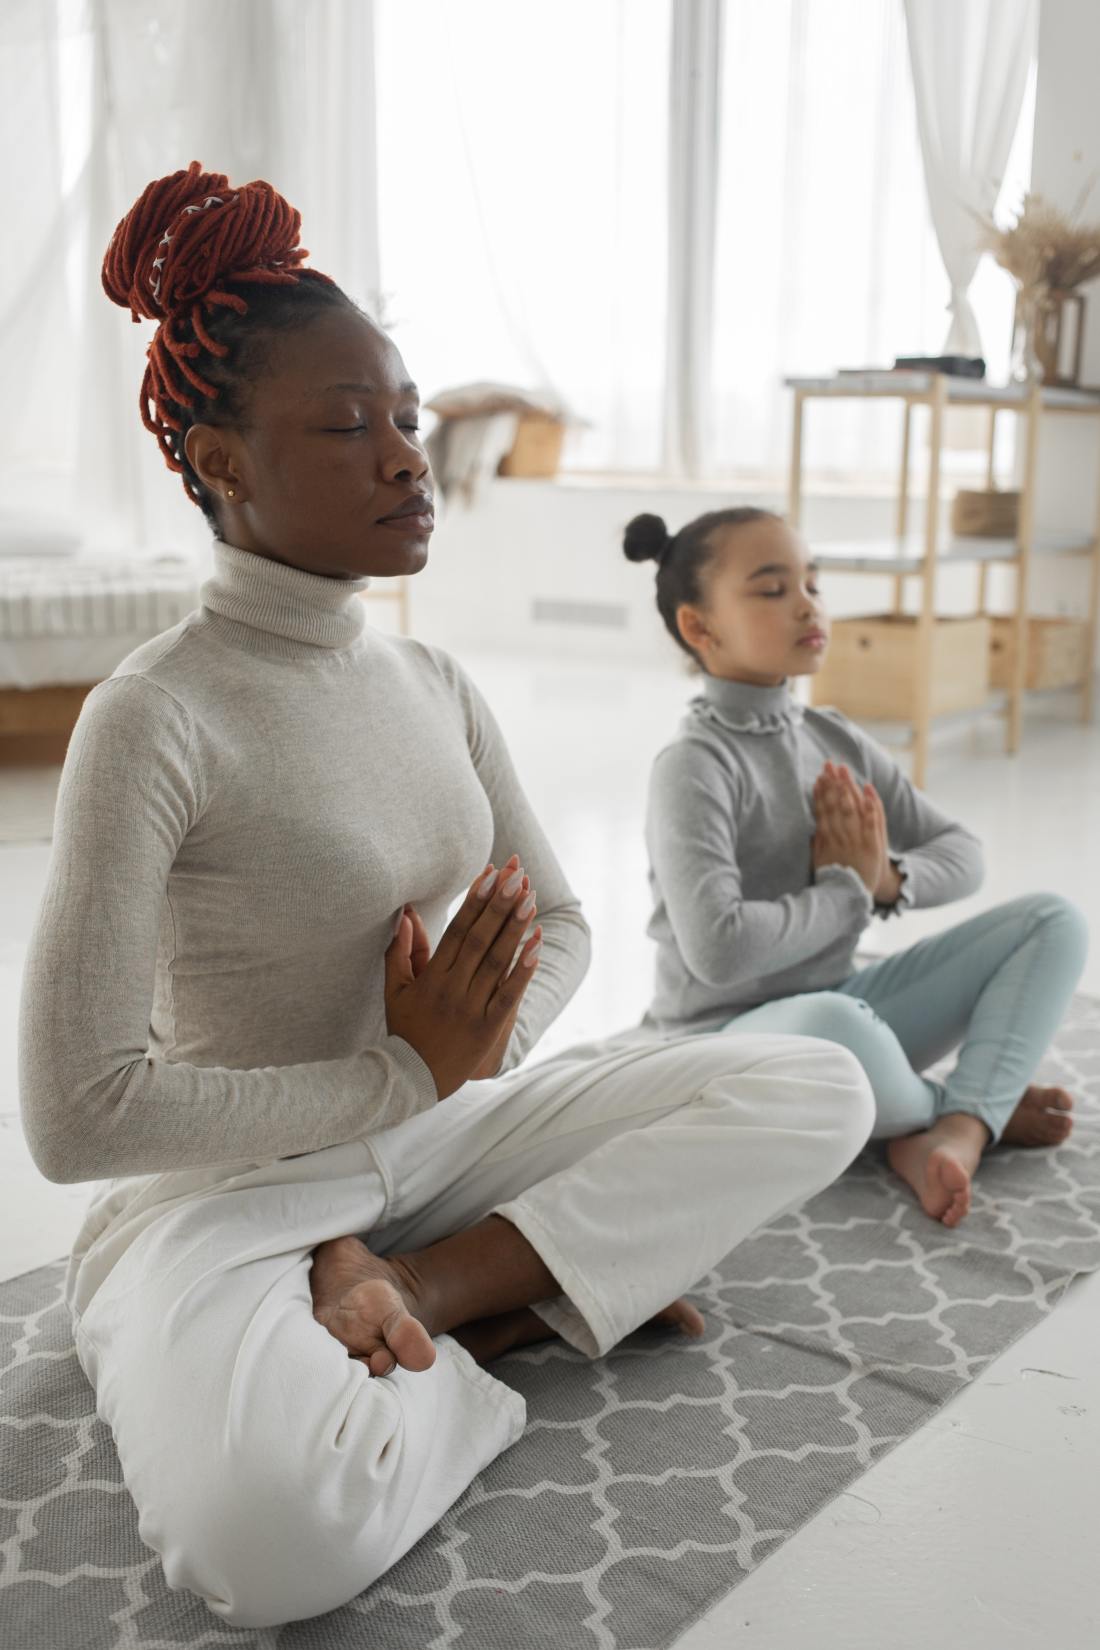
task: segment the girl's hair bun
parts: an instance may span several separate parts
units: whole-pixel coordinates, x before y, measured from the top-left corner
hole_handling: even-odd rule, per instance
[[[625,529],[623,544],[624,553],[631,562],[640,562],[648,560],[660,560],[670,541],[670,535],[663,519],[651,513],[642,513],[633,518]]]
[[[151,182],[116,228],[103,263],[102,280],[106,295],[133,314],[160,321],[192,313],[195,304],[211,298],[243,311],[246,306],[239,295],[227,295],[221,285],[226,279],[258,282],[294,282],[307,250],[298,246],[300,215],[269,183],[259,180],[232,189],[225,174],[204,172],[195,160],[188,168]]]

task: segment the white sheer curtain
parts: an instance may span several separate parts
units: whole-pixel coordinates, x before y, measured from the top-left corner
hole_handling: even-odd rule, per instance
[[[658,468],[661,463],[666,271],[669,0],[557,0],[553,6],[518,5],[508,0],[376,0],[382,285],[389,327],[423,393],[483,378],[554,391],[592,425],[577,434],[572,451],[587,466]]]
[[[77,323],[67,286],[69,252],[82,220],[86,172],[72,166],[64,145],[63,88],[69,43],[52,8],[33,0],[10,0],[0,11],[0,143],[6,162],[2,204],[6,246],[0,265],[0,360],[3,364],[4,393],[0,400],[0,503],[11,508],[18,477],[25,476],[28,496],[46,501],[52,489],[44,478],[71,460],[79,374],[71,367],[77,345]]]
[[[944,346],[945,353],[983,354],[981,332],[968,293],[979,259],[975,214],[990,214],[998,198],[1019,118],[1035,47],[1038,17],[1037,0],[905,0],[917,115],[931,213],[950,284],[951,323]]]
[[[722,97],[721,50],[725,5],[722,0],[678,0],[673,9],[670,86],[669,270],[663,453],[666,470],[694,475],[705,467],[706,434],[712,389],[712,330]]]
[[[483,377],[556,390],[590,424],[572,439],[566,461],[582,469],[664,469],[664,397],[691,351],[693,431],[681,461],[696,474],[779,477],[790,441],[785,374],[892,361],[896,353],[939,350],[949,293],[926,195],[901,0],[689,0],[723,27],[712,70],[720,108],[698,125],[695,154],[710,133],[714,240],[712,319],[680,277],[706,246],[677,247],[669,287],[671,0],[561,0],[552,8],[484,0],[5,0],[0,7],[0,132],[9,160],[4,208],[10,251],[0,267],[0,352],[8,388],[0,413],[0,484],[4,494],[104,519],[143,544],[204,536],[205,527],[140,425],[136,402],[151,325],[135,326],[101,294],[98,268],[112,228],[149,179],[197,160],[234,178],[266,177],[300,208],[312,259],[373,309],[381,288],[387,320],[424,392]],[[836,408],[809,431],[808,466],[847,476],[890,472],[896,462],[896,430],[876,409]],[[1012,302],[1010,279],[984,259],[969,289],[993,372],[1007,364]],[[1005,198],[1017,198],[1028,174],[1028,101],[1006,169]],[[691,292],[694,310],[666,358],[666,328]],[[1014,15],[1022,0],[990,0]],[[682,98],[677,122],[698,113]]]
[[[0,132],[9,161],[5,215],[13,250],[0,266],[0,352],[7,388],[0,413],[0,482],[5,502],[69,513],[97,535],[154,549],[176,542],[205,543],[209,532],[139,421],[138,394],[152,322],[136,325],[102,293],[99,270],[111,231],[148,182],[195,160],[238,181],[264,176],[300,209],[310,259],[370,308],[378,294],[371,0],[186,0],[5,0],[0,12]]]

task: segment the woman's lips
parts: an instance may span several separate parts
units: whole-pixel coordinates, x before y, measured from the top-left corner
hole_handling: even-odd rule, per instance
[[[426,510],[381,519],[376,525],[407,535],[429,535],[434,529],[434,511]]]
[[[827,638],[824,632],[818,631],[811,631],[799,639],[798,645],[816,650],[822,650],[827,644]]]

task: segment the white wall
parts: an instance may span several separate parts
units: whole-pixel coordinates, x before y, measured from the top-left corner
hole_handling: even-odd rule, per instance
[[[1065,210],[1074,207],[1082,190],[1100,168],[1100,100],[1097,96],[1097,67],[1100,62],[1100,7],[1092,0],[1041,0],[1031,188]],[[1096,315],[1086,347],[1086,379],[1092,383],[1100,382],[1100,315]],[[1089,193],[1083,216],[1086,221],[1100,220],[1100,177]],[[1100,293],[1100,285],[1089,289],[1093,298]]]
[[[787,503],[781,494],[736,489],[710,490],[673,484],[624,484],[498,479],[486,487],[474,510],[457,505],[441,512],[427,567],[411,583],[413,630],[419,637],[459,650],[470,647],[594,658],[671,661],[678,652],[655,609],[653,564],[630,564],[621,551],[625,522],[643,510],[662,515],[672,531],[705,511],[747,502],[782,511]],[[811,492],[805,499],[805,530],[810,542],[890,535],[895,508],[891,498]],[[824,589],[833,614],[892,610],[892,579],[829,573]],[[940,595],[943,612],[969,612],[976,598],[977,576],[973,569],[950,568],[941,575]],[[570,603],[592,608],[588,621],[581,613],[548,622],[535,617],[537,603]],[[1001,606],[1007,597],[1006,574],[995,570],[990,582],[990,605]],[[1049,611],[1073,611],[1074,593],[1052,591]],[[923,512],[914,500],[911,525],[918,530]]]
[[[1041,0],[1031,189],[1068,212],[1078,206],[1085,187],[1093,180],[1080,218],[1086,223],[1100,222],[1100,99],[1096,72],[1100,63],[1100,5],[1094,0]],[[1098,525],[1097,491],[1100,486],[1100,419],[1048,419],[1040,446],[1038,503],[1039,519],[1052,526],[1073,525],[1083,521]],[[1082,384],[1100,387],[1100,280],[1084,288],[1086,311]],[[1081,590],[1079,611],[1084,613],[1085,594]],[[1036,580],[1036,600],[1044,587]]]

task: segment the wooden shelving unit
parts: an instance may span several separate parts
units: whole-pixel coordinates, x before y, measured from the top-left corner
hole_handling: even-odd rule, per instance
[[[397,602],[398,606],[398,633],[403,636],[410,635],[409,620],[408,580],[404,575],[387,580],[384,588],[375,583],[361,594],[361,599],[366,602],[381,600]]]
[[[921,580],[921,598],[917,624],[915,703],[911,739],[914,783],[924,785],[930,732],[930,676],[937,573],[943,565],[973,565],[978,571],[978,613],[987,614],[987,572],[992,564],[1015,566],[1015,602],[1010,616],[1015,628],[1013,670],[1007,694],[994,696],[974,714],[1003,711],[1006,721],[1006,751],[1018,750],[1026,675],[1029,578],[1033,558],[1049,556],[1088,557],[1091,563],[1084,673],[1078,682],[1082,721],[1091,720],[1093,671],[1100,603],[1100,452],[1096,467],[1098,489],[1095,521],[1090,534],[1039,533],[1035,525],[1035,489],[1040,425],[1043,414],[1100,418],[1100,394],[1048,386],[1000,386],[936,373],[890,371],[821,378],[791,377],[784,381],[794,394],[788,513],[792,526],[800,526],[803,485],[803,444],[806,404],[812,400],[877,399],[901,401],[903,412],[895,536],[887,541],[814,544],[814,555],[823,569],[894,576],[894,614],[903,613],[907,578]],[[946,413],[952,404],[990,409],[987,485],[995,485],[994,444],[997,416],[1008,411],[1023,419],[1025,452],[1016,540],[953,536],[941,544],[941,456]],[[908,530],[913,409],[929,408],[929,458],[924,531],[916,538]]]

